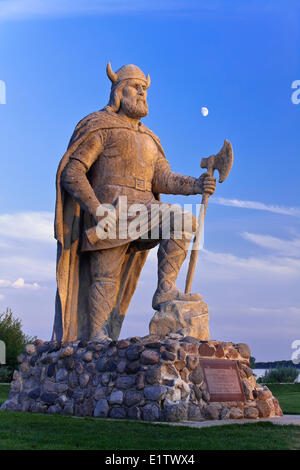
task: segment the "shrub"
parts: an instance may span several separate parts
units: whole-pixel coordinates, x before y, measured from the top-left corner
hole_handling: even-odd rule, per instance
[[[0,383],[7,383],[11,382],[13,374],[13,370],[11,367],[2,365],[0,367]]]
[[[250,366],[253,370],[255,368],[255,364],[256,360],[255,357],[251,356],[250,357]]]
[[[24,351],[24,348],[26,344],[33,342],[36,338],[25,335],[22,331],[22,325],[21,320],[13,316],[12,310],[8,309],[4,313],[0,314],[0,339],[5,342],[6,348],[6,366],[14,370],[18,368],[17,356]]]
[[[257,380],[257,382],[262,383],[294,383],[298,377],[299,373],[299,371],[295,368],[290,366],[288,367],[279,367],[275,369],[271,369],[266,371],[264,375]]]

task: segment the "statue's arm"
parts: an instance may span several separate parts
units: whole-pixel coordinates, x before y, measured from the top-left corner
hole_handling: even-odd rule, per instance
[[[88,212],[94,216],[96,220],[96,211],[100,204],[90,184],[86,174],[90,168],[97,159],[103,150],[103,142],[101,138],[98,134],[93,134],[83,142],[70,157],[69,161],[62,173],[61,178],[61,183],[64,187],[80,205],[82,209]]]
[[[156,163],[152,185],[153,191],[155,193],[190,195],[195,194],[202,194],[203,190],[203,177],[195,178],[190,176],[186,176],[176,173],[174,173],[171,169],[168,161],[160,151],[158,159]]]

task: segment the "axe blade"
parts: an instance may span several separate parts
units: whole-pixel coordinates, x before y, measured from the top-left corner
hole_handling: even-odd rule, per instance
[[[233,151],[231,143],[226,139],[221,150],[219,152],[215,157],[214,164],[214,168],[218,170],[219,172],[219,183],[221,183],[225,181],[225,180],[228,176],[231,170],[233,163]]]
[[[207,158],[203,158],[201,161],[201,168],[206,168],[211,175],[213,174],[214,170],[218,170],[219,174],[219,183],[222,183],[226,179],[230,172],[232,167],[233,161],[233,152],[231,144],[228,140],[225,140],[222,149],[218,153]]]

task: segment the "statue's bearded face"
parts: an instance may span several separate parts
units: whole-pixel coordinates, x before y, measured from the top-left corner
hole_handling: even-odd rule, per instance
[[[147,93],[147,87],[144,81],[137,79],[133,79],[128,82],[123,89],[123,92],[121,100],[121,109],[124,114],[131,118],[136,119],[140,119],[148,114]]]

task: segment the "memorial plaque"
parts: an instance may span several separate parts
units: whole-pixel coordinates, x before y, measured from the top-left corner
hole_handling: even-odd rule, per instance
[[[238,401],[245,401],[243,390],[237,366],[236,361],[202,359],[200,362],[204,375],[210,397],[210,402],[219,401],[217,402]]]

